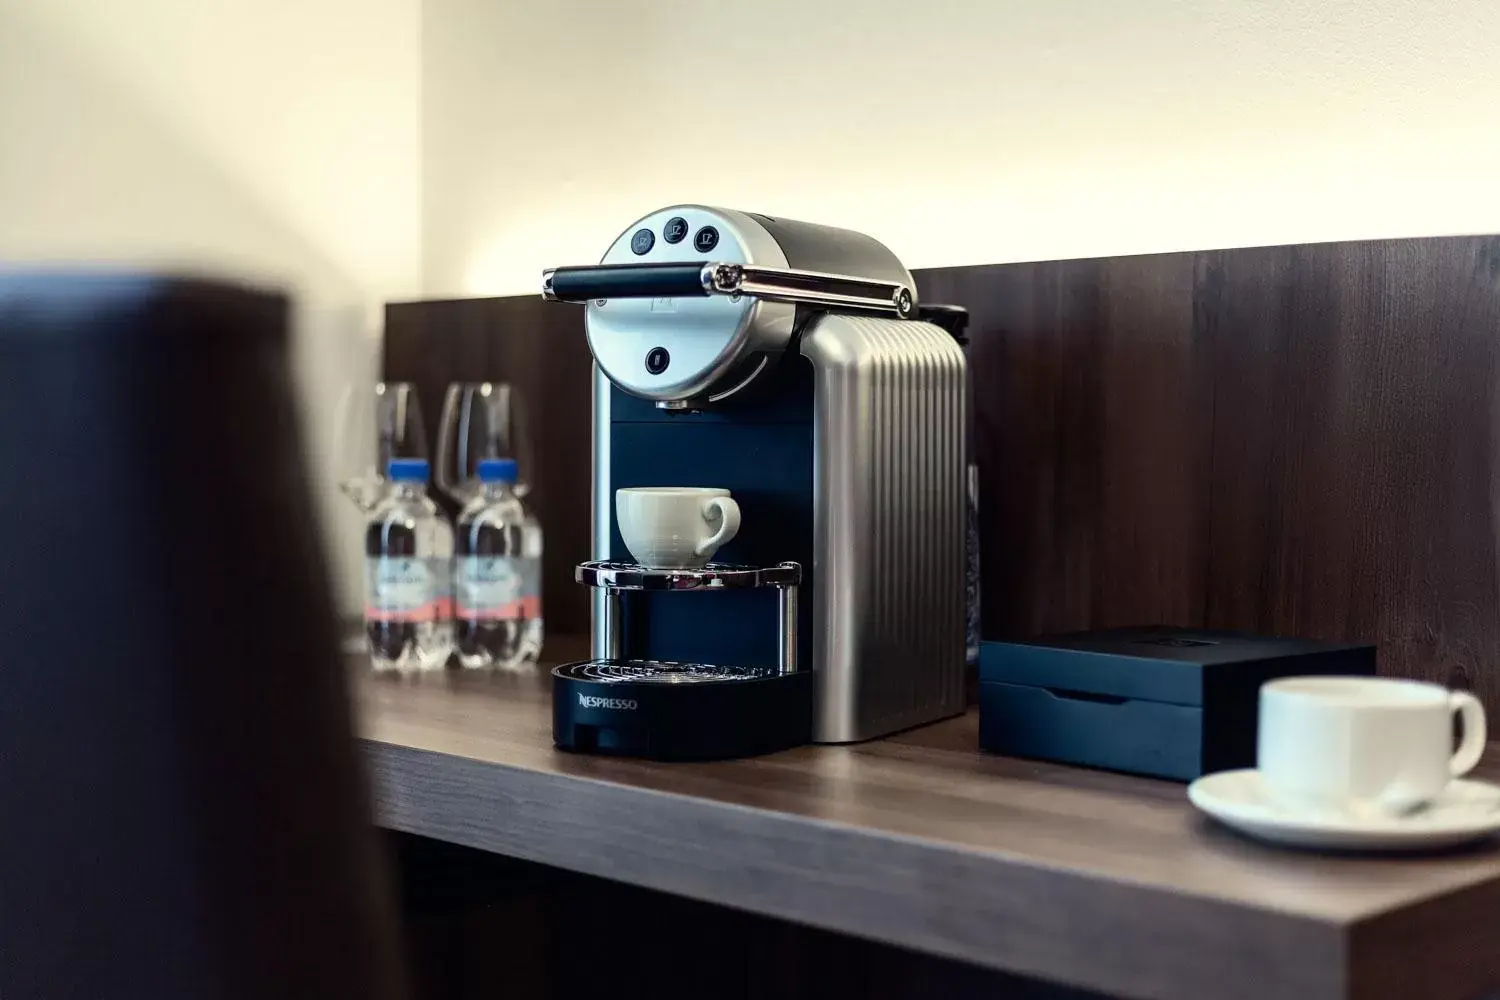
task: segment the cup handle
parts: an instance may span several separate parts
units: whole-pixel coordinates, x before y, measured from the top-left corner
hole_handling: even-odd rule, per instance
[[[1450,774],[1454,777],[1459,777],[1467,773],[1477,765],[1485,749],[1487,735],[1484,709],[1478,699],[1466,692],[1450,692],[1450,710],[1458,713],[1463,721],[1463,741],[1449,763]]]
[[[729,497],[712,497],[704,503],[702,510],[705,520],[709,520],[711,513],[717,512],[722,521],[719,528],[712,536],[695,546],[695,554],[700,556],[715,550],[732,539],[736,535],[740,525],[740,510],[735,500]]]

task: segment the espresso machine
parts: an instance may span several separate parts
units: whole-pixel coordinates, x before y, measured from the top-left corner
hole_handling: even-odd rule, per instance
[[[857,742],[956,714],[965,708],[965,357],[952,334],[924,318],[911,274],[885,246],[861,233],[721,208],[680,204],[653,212],[625,228],[597,264],[545,270],[543,298],[586,304],[587,337],[594,359],[592,560],[577,568],[577,581],[594,589],[591,659],[554,669],[554,738],[560,748],[674,759],[746,756],[806,743]],[[633,564],[616,522],[615,489],[656,486],[728,488],[743,514],[738,533],[701,569],[656,569]]]

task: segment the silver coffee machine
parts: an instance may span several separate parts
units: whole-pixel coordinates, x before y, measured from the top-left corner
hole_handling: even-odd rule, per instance
[[[593,561],[579,568],[579,581],[596,588],[592,661],[558,669],[556,735],[564,748],[661,756],[736,756],[799,743],[861,741],[958,713],[965,707],[965,356],[952,334],[923,319],[911,274],[885,246],[861,233],[727,209],[679,204],[653,212],[625,227],[596,264],[545,271],[543,297],[586,304],[587,336],[595,360]],[[614,490],[641,486],[704,486],[730,489],[742,513],[740,532],[703,569],[667,571],[633,565],[617,525]]]

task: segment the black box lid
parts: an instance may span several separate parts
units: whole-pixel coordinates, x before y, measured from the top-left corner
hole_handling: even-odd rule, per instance
[[[1276,674],[1318,673],[1317,658],[1333,651],[1370,648],[1361,644],[1267,637],[1229,631],[1149,626],[1072,633],[1014,642],[982,642],[978,675],[981,682],[1003,682],[1114,697],[1202,706],[1209,673],[1272,660],[1283,661]],[[1284,660],[1307,656],[1310,661],[1305,671]]]

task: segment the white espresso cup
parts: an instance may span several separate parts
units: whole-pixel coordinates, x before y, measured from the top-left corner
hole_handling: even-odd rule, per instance
[[[1429,683],[1385,678],[1304,676],[1269,681],[1260,689],[1257,759],[1259,773],[1274,798],[1287,808],[1364,817],[1400,815],[1436,799],[1452,779],[1471,771],[1484,751],[1486,732],[1484,709],[1474,696]],[[1453,747],[1453,715],[1463,719],[1463,741],[1455,754]]]
[[[698,568],[707,564],[717,550],[735,536],[740,526],[740,510],[727,489],[699,487],[639,487],[617,489],[616,494],[616,513],[621,536],[636,561],[643,566],[658,568]]]

